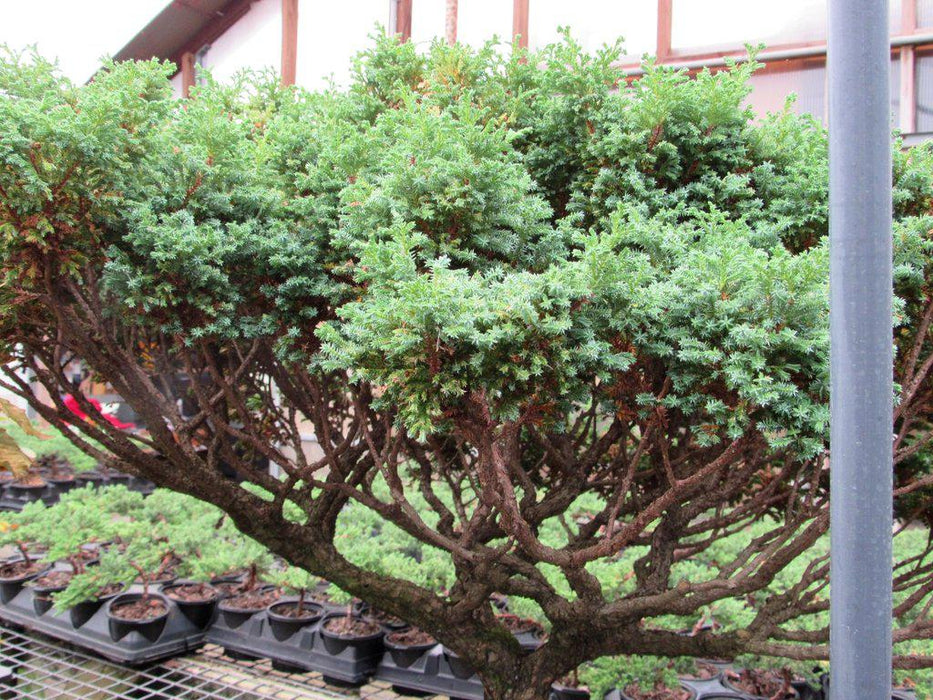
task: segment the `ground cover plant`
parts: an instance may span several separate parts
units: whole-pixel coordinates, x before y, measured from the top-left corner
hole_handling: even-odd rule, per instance
[[[613,66],[618,46],[588,57],[570,39],[532,55],[436,45],[426,57],[387,37],[359,59],[349,91],[309,94],[258,75],[227,86],[209,83],[183,104],[170,96],[167,67],[152,62],[111,66],[86,86],[72,87],[36,56],[9,55],[0,66],[0,361],[11,370],[3,383],[90,456],[216,505],[245,533],[291,563],[426,631],[479,670],[489,698],[542,698],[552,682],[587,660],[612,655],[728,657],[743,653],[806,660],[825,658],[828,559],[820,547],[828,528],[826,139],[819,125],[788,110],[758,122],[744,105],[754,61],[694,77],[649,63],[642,79],[626,84]],[[896,363],[895,477],[898,521],[917,542],[894,564],[896,666],[932,666],[931,635],[930,453],[931,341],[930,253],[931,151],[923,147],[895,153]],[[125,398],[149,430],[132,437],[112,425],[75,392],[64,367],[77,356]],[[418,567],[391,569],[377,553],[350,553],[347,535],[362,524],[387,537],[403,532],[423,556]],[[546,623],[545,643],[527,654],[496,612],[495,593]],[[73,393],[89,419],[73,426],[63,395]],[[320,459],[306,458],[301,437],[312,429],[324,453]],[[25,374],[46,388],[52,404],[36,400]],[[260,456],[278,467],[281,479],[256,466]]]

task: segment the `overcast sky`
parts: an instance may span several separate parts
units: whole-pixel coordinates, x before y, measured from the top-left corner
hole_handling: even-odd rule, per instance
[[[12,0],[0,0],[0,42],[18,50],[34,43],[46,58],[57,58],[63,73],[76,82],[84,82],[96,71],[101,57],[118,51],[167,4],[169,0],[28,0],[24,2]]]

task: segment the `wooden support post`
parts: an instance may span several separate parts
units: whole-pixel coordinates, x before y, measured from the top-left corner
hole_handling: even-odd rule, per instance
[[[672,10],[673,0],[658,0],[657,35],[656,56],[659,64],[670,57],[672,52]]]
[[[189,98],[191,89],[195,84],[195,55],[191,52],[186,52],[181,55],[180,64],[180,68],[182,80],[182,97]]]
[[[899,127],[902,133],[916,133],[916,50],[914,46],[903,46],[900,51],[900,69],[899,100],[900,104]],[[915,32],[917,23],[916,14],[916,0],[902,0],[901,34],[911,34]]]
[[[449,45],[455,44],[457,40],[458,0],[446,0],[445,25],[445,34],[446,40]]]
[[[294,85],[296,80],[297,62],[298,27],[298,0],[281,0],[282,22],[282,47],[281,70],[281,81],[283,85]]]
[[[397,0],[396,11],[396,24],[395,31],[398,36],[400,41],[404,42],[411,40],[412,20],[412,6],[413,0]]]
[[[513,9],[513,39],[517,38],[519,47],[527,48],[529,44],[528,39],[529,17],[529,0],[514,0]]]

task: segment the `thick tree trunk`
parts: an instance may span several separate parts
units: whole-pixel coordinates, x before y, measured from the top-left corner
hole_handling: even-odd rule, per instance
[[[548,700],[551,686],[551,681],[527,678],[522,673],[516,678],[510,678],[502,676],[490,677],[488,670],[480,675],[483,680],[485,697],[488,700]]]
[[[548,700],[551,684],[561,675],[561,670],[542,663],[534,663],[524,653],[501,663],[491,663],[476,668],[484,686],[485,697],[489,700]]]

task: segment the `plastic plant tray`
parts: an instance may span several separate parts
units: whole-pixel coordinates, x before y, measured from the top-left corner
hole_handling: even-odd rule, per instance
[[[36,603],[36,597],[28,584],[6,602],[0,605],[0,619],[6,622],[92,651],[107,659],[131,666],[140,665],[186,653],[201,646],[206,641],[206,628],[194,624],[172,600],[162,597],[168,604],[168,613],[161,627],[144,634],[133,629],[120,637],[108,615],[111,599],[104,602],[95,610],[86,610],[89,616],[82,615],[80,609],[57,612],[53,607],[40,612],[44,606]],[[144,587],[134,584],[125,593],[141,593]]]
[[[376,671],[376,678],[390,683],[397,692],[403,693],[410,690],[420,694],[438,694],[465,700],[483,700],[484,694],[481,682],[475,674],[466,679],[457,677],[452,671],[442,645],[438,644],[426,651],[409,666],[401,666],[396,663],[391,653],[386,651]]]
[[[233,658],[251,659],[266,658],[271,660],[275,668],[291,672],[317,671],[328,680],[350,685],[359,685],[367,681],[375,672],[383,653],[381,640],[365,649],[348,645],[335,655],[327,650],[321,631],[322,624],[333,615],[328,613],[323,619],[305,626],[290,636],[279,639],[271,629],[266,611],[261,611],[252,615],[240,624],[233,625],[222,612],[217,614],[208,632],[208,641],[223,647],[226,653]]]

